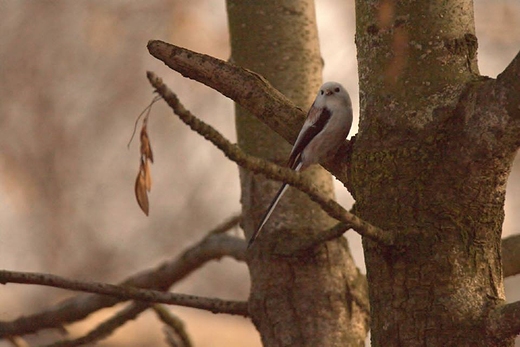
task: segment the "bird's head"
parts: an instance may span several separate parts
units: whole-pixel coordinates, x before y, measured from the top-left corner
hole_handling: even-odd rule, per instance
[[[317,101],[321,101],[319,106],[322,106],[336,104],[342,104],[346,106],[350,106],[351,104],[350,98],[348,93],[345,89],[340,83],[334,82],[327,82],[321,86],[317,97]]]

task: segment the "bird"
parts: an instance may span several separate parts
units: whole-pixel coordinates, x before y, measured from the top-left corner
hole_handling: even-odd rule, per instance
[[[301,171],[314,164],[317,164],[333,157],[350,132],[353,118],[351,99],[347,91],[340,83],[334,82],[326,82],[320,88],[314,101],[307,114],[306,119],[292,148],[287,165],[291,169],[297,171]],[[283,183],[262,218],[260,223],[249,240],[248,245],[249,249],[256,239],[284,194],[288,187],[287,183]]]

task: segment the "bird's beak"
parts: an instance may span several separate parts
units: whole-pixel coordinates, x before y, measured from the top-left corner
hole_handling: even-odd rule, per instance
[[[325,92],[326,95],[332,95],[333,94],[332,90],[328,89],[326,89]]]

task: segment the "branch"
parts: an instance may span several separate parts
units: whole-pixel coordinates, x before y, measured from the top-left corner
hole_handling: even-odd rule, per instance
[[[335,239],[341,236],[350,229],[349,225],[341,222],[333,226],[333,227],[323,231],[317,234],[315,238],[309,242],[301,242],[300,245],[299,250],[303,250],[308,249],[319,244]]]
[[[520,234],[516,235],[510,236],[502,240],[502,249],[503,275],[505,277],[513,276],[520,273]]]
[[[29,344],[22,338],[18,336],[10,336],[12,337],[7,337],[6,340],[14,347],[29,347]]]
[[[276,89],[262,76],[252,71],[222,60],[203,54],[199,53],[158,40],[150,40],[147,45],[150,54],[163,62],[169,67],[184,76],[204,84],[230,98],[264,123],[290,143],[293,144],[297,137],[305,118],[305,112],[295,106],[292,102]],[[341,159],[323,163],[325,168],[335,175],[341,181],[347,186],[346,164],[349,160],[344,155]]]
[[[213,57],[195,52],[157,40],[148,41],[147,47],[151,55],[162,61],[168,66],[185,77],[195,80],[208,86],[233,100],[261,120],[289,142],[294,143],[305,117],[304,112],[298,108],[288,99],[261,76],[249,70]]]
[[[202,297],[184,294],[172,293],[154,290],[149,290],[120,285],[115,285],[96,282],[85,282],[76,280],[72,280],[59,276],[48,274],[0,270],[0,284],[12,283],[27,284],[34,284],[72,290],[112,296],[116,297],[121,300],[132,300],[143,301],[151,303],[162,303],[172,305],[176,305],[206,310],[215,313],[226,313],[247,316],[248,312],[247,302],[237,301],[230,301],[213,298]]]
[[[154,305],[153,308],[155,312],[158,317],[165,325],[165,329],[166,338],[170,346],[192,347],[192,343],[186,331],[184,326],[184,322],[179,318],[173,314],[166,308],[161,305]]]
[[[115,315],[99,325],[85,335],[78,338],[59,341],[48,345],[45,347],[72,347],[91,344],[108,337],[118,328],[123,325],[129,320],[135,319],[141,313],[150,307],[149,303],[137,302],[129,305]],[[168,338],[171,338],[172,332],[182,341],[184,347],[192,347],[189,337],[186,332],[182,321],[173,315],[165,308],[160,305],[153,305],[153,308],[161,321],[169,328],[166,333]]]
[[[229,219],[208,232],[206,238],[206,240],[209,236],[214,235],[222,234],[238,226],[242,220],[242,216],[241,215],[237,215],[230,218]],[[237,259],[240,258],[240,260],[244,260],[244,254],[238,254],[241,252],[237,252],[234,257]]]
[[[512,303],[498,306],[495,310],[492,311],[488,318],[488,322],[487,326],[491,336],[493,336],[499,339],[505,339],[514,337],[520,334],[520,301]]]
[[[120,285],[144,288],[152,288],[158,290],[166,290],[173,284],[179,281],[208,261],[226,256],[231,256],[238,260],[245,260],[245,244],[244,240],[226,235],[214,235],[206,237],[170,262],[166,262],[155,268],[141,272],[123,281]],[[47,328],[57,328],[65,324],[83,319],[90,314],[100,309],[112,306],[123,300],[117,298],[88,294],[84,294],[68,299],[45,311],[25,317],[21,317],[13,321],[5,322],[0,322],[0,337],[23,335]],[[214,230],[222,229],[218,227]]]
[[[346,224],[363,236],[388,246],[394,245],[395,238],[393,234],[385,231],[372,225],[347,211],[333,199],[326,197],[315,187],[303,179],[300,174],[290,169],[282,167],[270,162],[247,154],[242,151],[235,145],[229,142],[225,137],[212,127],[197,118],[184,108],[174,93],[163,83],[161,79],[152,72],[148,72],[147,77],[152,85],[168,104],[179,118],[193,130],[211,142],[218,148],[231,160],[248,170],[263,174],[267,177],[274,180],[285,182],[307,194],[311,199],[320,205],[322,209],[332,217]]]
[[[517,96],[520,95],[520,51],[504,71],[499,75],[497,77],[497,85],[501,88],[505,95],[506,99],[505,101],[501,101],[505,107],[510,117],[518,123],[520,120],[520,98]]]
[[[300,252],[306,251],[322,243],[341,237],[344,233],[350,229],[350,226],[342,222],[339,222],[332,227],[326,230],[323,230],[316,234],[311,236],[300,236],[297,243],[291,242],[284,242],[286,237],[284,234],[280,235],[278,241],[272,247],[272,254],[291,256],[292,255],[296,255]]]
[[[125,324],[129,320],[135,319],[138,315],[150,307],[148,303],[139,302],[137,303],[133,303],[129,305],[115,315],[99,325],[85,335],[75,339],[62,340],[48,345],[45,347],[71,347],[80,346],[88,344],[92,344],[109,336],[118,328]]]

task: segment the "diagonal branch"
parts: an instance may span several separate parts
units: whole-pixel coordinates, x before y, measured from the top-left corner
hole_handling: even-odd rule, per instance
[[[152,307],[157,316],[165,325],[164,329],[167,341],[168,341],[170,346],[187,347],[192,347],[193,345],[189,336],[185,329],[184,322],[163,306],[157,304]]]
[[[520,301],[499,306],[492,311],[488,317],[487,324],[487,328],[491,336],[493,336],[498,339],[505,339],[514,337],[520,334]]]
[[[304,180],[300,174],[292,170],[277,165],[268,161],[255,157],[249,155],[240,150],[237,146],[231,143],[221,134],[209,125],[198,119],[187,110],[182,105],[175,94],[152,72],[148,72],[147,75],[150,82],[155,89],[163,98],[173,110],[176,115],[193,130],[211,142],[225,154],[230,159],[246,169],[263,174],[269,178],[287,183],[305,193],[314,201],[320,205],[322,209],[332,217],[346,224],[363,236],[388,246],[394,245],[395,241],[394,234],[385,231],[372,225],[347,211],[333,199],[326,197],[314,186]]]
[[[332,227],[326,230],[321,231],[317,234],[315,238],[311,240],[302,239],[298,245],[298,249],[291,250],[290,249],[291,253],[295,253],[309,249],[317,245],[337,238],[341,236],[350,229],[349,225],[345,224],[346,223],[339,222]],[[287,246],[284,247],[287,248]]]
[[[68,339],[55,342],[44,347],[69,347],[82,346],[88,344],[92,344],[109,336],[118,328],[125,324],[129,320],[135,319],[138,315],[150,307],[150,303],[138,302],[129,305],[96,327],[85,335],[74,339]]]
[[[172,69],[178,72],[185,77],[192,79],[204,84],[228,97],[252,114],[293,145],[305,118],[305,113],[294,105],[291,101],[276,89],[262,76],[252,71],[222,60],[161,41],[157,40],[150,40],[147,46],[150,54],[163,62]],[[346,165],[349,161],[350,155],[336,156],[334,161],[323,163],[326,168],[348,187],[347,180],[347,170]],[[345,148],[341,148],[339,152],[345,152]]]
[[[208,261],[226,256],[230,256],[243,261],[245,257],[245,244],[244,240],[226,235],[210,235],[216,231],[223,229],[219,227],[209,232],[210,236],[205,237],[202,241],[189,248],[173,260],[162,264],[155,268],[134,275],[123,281],[120,285],[144,288],[152,288],[158,290],[166,290],[173,284],[181,280]],[[16,319],[8,322],[0,322],[0,337],[22,335],[48,328],[58,328],[65,324],[83,319],[90,314],[100,309],[113,306],[122,300],[118,298],[98,295],[82,294],[64,301],[45,311]],[[230,228],[238,223],[239,217],[233,217],[234,223],[225,222]]]
[[[503,239],[501,244],[502,250],[502,257],[504,277],[514,276],[515,275],[520,274],[520,234],[516,235],[513,235]]]
[[[112,296],[122,300],[131,300],[142,301],[152,303],[162,303],[172,305],[176,305],[207,310],[214,313],[226,313],[247,316],[248,314],[247,302],[239,301],[230,301],[213,298],[200,297],[198,296],[143,289],[121,285],[115,285],[97,282],[87,282],[69,279],[59,276],[48,274],[0,270],[0,284],[12,283],[27,284],[34,284],[72,290]]]
[[[222,224],[218,225],[207,233],[206,239],[210,237],[211,235],[215,235],[222,234],[236,227],[240,224],[242,218],[241,214],[234,216],[223,222]],[[232,255],[230,254],[232,256],[236,258],[234,259],[240,260],[244,260],[244,255],[239,253],[240,252],[237,252]]]
[[[218,91],[236,102],[260,119],[289,142],[293,143],[297,136],[305,117],[304,112],[295,107],[295,105],[261,76],[249,70],[213,57],[195,52],[158,40],[148,41],[147,46],[150,54],[184,76],[204,84]]]

